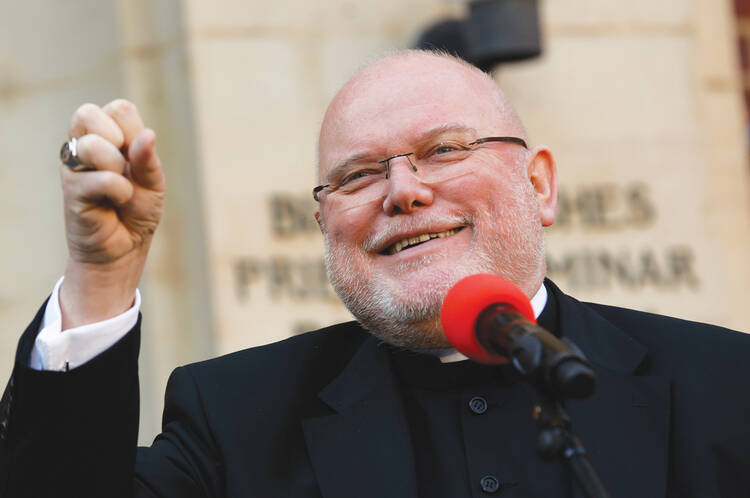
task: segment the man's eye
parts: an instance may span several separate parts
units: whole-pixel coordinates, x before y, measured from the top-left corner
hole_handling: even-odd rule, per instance
[[[453,157],[457,153],[465,151],[467,147],[461,144],[453,142],[442,142],[435,145],[428,149],[428,150],[424,157],[428,158],[432,157],[435,158],[439,156],[448,156]]]
[[[444,154],[452,152],[456,150],[456,147],[452,145],[448,144],[441,144],[435,148],[433,153],[436,154]]]
[[[374,172],[367,170],[359,170],[344,177],[340,184],[342,186],[365,177],[371,176]]]

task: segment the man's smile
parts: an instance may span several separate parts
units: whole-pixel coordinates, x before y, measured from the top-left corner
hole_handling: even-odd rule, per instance
[[[381,254],[393,255],[412,247],[416,246],[433,239],[450,237],[465,227],[457,227],[445,231],[437,232],[428,232],[417,235],[404,238],[392,244],[385,249]]]

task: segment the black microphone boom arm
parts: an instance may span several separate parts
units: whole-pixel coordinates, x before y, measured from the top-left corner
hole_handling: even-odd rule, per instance
[[[538,325],[530,321],[509,305],[498,303],[486,307],[476,320],[476,337],[480,344],[489,351],[493,351],[510,359],[517,370],[548,392],[559,399],[584,399],[594,392],[596,376],[589,363],[575,344],[565,339],[561,340]]]

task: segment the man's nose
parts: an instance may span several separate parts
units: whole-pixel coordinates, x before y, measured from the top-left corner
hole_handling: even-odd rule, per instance
[[[431,205],[433,201],[434,195],[432,188],[420,180],[418,172],[414,172],[408,157],[392,158],[389,163],[390,175],[387,181],[387,191],[383,206],[385,213],[389,215],[413,213],[418,208]]]

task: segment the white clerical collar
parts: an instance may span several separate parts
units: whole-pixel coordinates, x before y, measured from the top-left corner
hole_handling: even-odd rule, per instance
[[[548,294],[543,282],[539,289],[530,301],[534,314],[535,318],[538,318],[545,306],[548,298]],[[441,350],[438,355],[442,363],[450,363],[469,359],[464,355],[452,348],[450,349]]]

